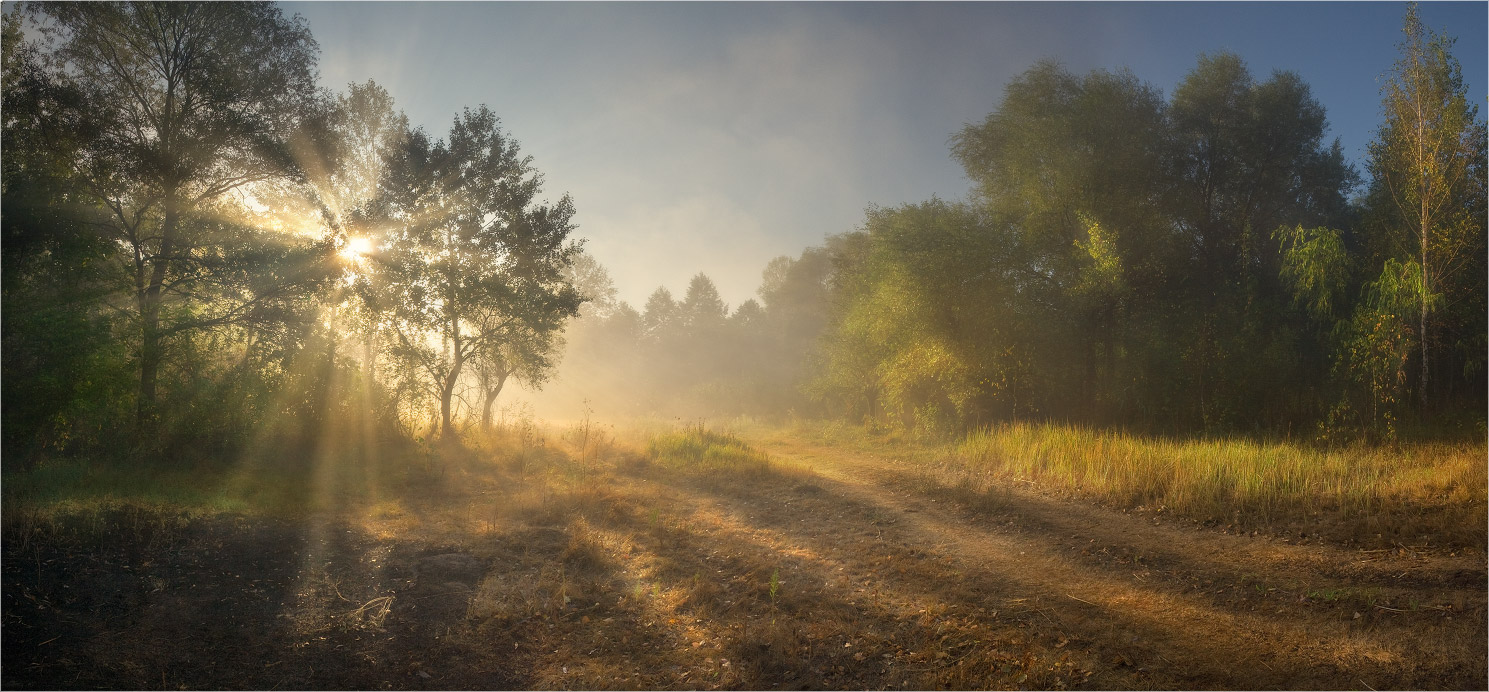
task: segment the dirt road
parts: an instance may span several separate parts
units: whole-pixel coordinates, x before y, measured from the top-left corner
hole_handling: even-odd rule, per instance
[[[479,456],[397,479],[396,494],[374,504],[347,503],[301,517],[208,516],[129,509],[78,517],[73,529],[38,532],[7,523],[4,562],[4,688],[494,689],[1269,689],[1485,689],[1486,683],[1486,581],[1484,555],[1346,549],[1295,536],[1239,536],[1185,522],[1128,514],[1010,487],[980,498],[939,489],[914,469],[874,454],[774,437],[762,443],[772,468],[691,470],[630,455],[599,464],[556,452],[523,462]]]
[[[974,512],[928,490],[915,472],[883,458],[797,442],[765,447],[781,460],[813,469],[828,492],[878,514],[895,529],[884,539],[952,566],[964,582],[1007,610],[1032,602],[1099,676],[1130,665],[1142,673],[1140,680],[1104,678],[1114,686],[1265,688],[1485,688],[1485,573],[1483,556],[1429,555],[1411,551],[1354,551],[1280,538],[1228,535],[1178,522],[1164,522],[1010,488],[997,498],[992,512]]]

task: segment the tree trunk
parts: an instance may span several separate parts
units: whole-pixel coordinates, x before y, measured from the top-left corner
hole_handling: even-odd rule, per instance
[[[441,396],[441,437],[452,438],[456,436],[452,420],[452,405],[453,393],[463,368],[464,358],[463,348],[458,318],[451,314],[448,318],[452,326],[450,343],[452,356],[451,366],[442,385]]]
[[[441,437],[451,438],[455,436],[452,419],[452,404],[453,394],[461,369],[462,362],[458,358],[454,361],[441,389]]]
[[[1100,337],[1099,330],[1097,334],[1087,334],[1088,338],[1084,340],[1083,358],[1085,366],[1082,387],[1082,402],[1087,422],[1093,422],[1096,417],[1097,382],[1098,378],[1096,350],[1097,350],[1097,341]]]
[[[137,398],[136,422],[138,430],[143,433],[150,425],[155,416],[158,371],[161,358],[158,330],[158,305],[147,305],[142,312],[142,321],[140,374]]]
[[[494,404],[503,388],[508,375],[506,374],[501,374],[492,388],[484,391],[485,397],[481,421],[482,428],[489,430],[491,427],[492,409]]]
[[[146,261],[150,267],[149,281],[142,288],[138,302],[141,315],[141,358],[139,387],[137,399],[136,424],[139,432],[145,432],[155,417],[158,371],[163,358],[159,325],[163,286],[165,281],[179,221],[178,201],[172,190],[165,196],[161,243],[157,257]]]
[[[1428,229],[1426,216],[1427,212],[1424,207],[1424,215],[1421,233],[1421,272],[1422,276],[1421,297],[1421,305],[1419,325],[1419,340],[1421,352],[1421,367],[1419,387],[1419,402],[1421,411],[1424,415],[1428,409],[1429,342],[1427,330],[1428,306],[1428,299],[1430,288],[1428,277]]]
[[[362,365],[364,381],[364,386],[369,393],[374,388],[376,377],[375,365],[378,352],[377,335],[375,330],[363,339],[363,360]]]

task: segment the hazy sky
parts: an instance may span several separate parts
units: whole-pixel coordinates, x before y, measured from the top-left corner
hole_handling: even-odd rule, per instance
[[[1328,111],[1332,132],[1358,163],[1379,121],[1381,76],[1395,61],[1405,3],[618,3],[314,3],[286,3],[287,10],[306,16],[322,49],[321,80],[332,89],[372,78],[387,89],[415,124],[442,138],[460,107],[488,104],[544,174],[549,197],[571,193],[588,250],[612,273],[622,297],[637,307],[661,284],[680,297],[692,275],[702,270],[712,278],[731,307],[754,295],[765,263],[860,225],[866,207],[965,196],[970,185],[948,151],[948,138],[966,123],[979,122],[998,105],[1005,83],[1043,58],[1054,58],[1075,72],[1126,67],[1168,95],[1201,53],[1228,50],[1242,56],[1259,79],[1280,68],[1299,72]],[[1423,3],[1426,24],[1455,36],[1471,99],[1485,103],[1487,3]]]

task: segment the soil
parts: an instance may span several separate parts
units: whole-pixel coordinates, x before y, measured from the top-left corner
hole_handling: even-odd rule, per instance
[[[442,689],[879,689],[883,688],[1486,689],[1486,571],[1483,553],[1412,548],[1355,550],[1305,535],[1241,535],[1161,517],[1124,513],[1013,487],[973,500],[934,487],[894,460],[796,441],[766,444],[776,469],[766,473],[687,473],[631,456],[612,466],[555,457],[525,464],[476,462],[451,467],[439,485],[416,486],[393,504],[350,506],[293,519],[222,515],[197,519],[132,509],[92,518],[93,531],[51,532],[7,524],[3,563],[3,687],[8,688]]]

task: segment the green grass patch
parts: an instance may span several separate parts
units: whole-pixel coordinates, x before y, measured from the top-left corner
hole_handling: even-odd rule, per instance
[[[170,468],[149,464],[81,459],[62,459],[49,461],[29,471],[6,473],[3,481],[5,502],[65,512],[84,510],[89,507],[122,504],[165,507],[197,512],[216,512],[283,511],[301,507],[306,501],[306,485],[283,475],[251,476],[235,482],[237,475],[232,468],[214,466],[204,468],[200,466]]]
[[[29,469],[6,469],[3,475],[3,502],[7,510],[22,510],[38,517],[87,515],[125,506],[193,516],[229,514],[299,517],[308,513],[382,501],[410,491],[425,476],[433,476],[448,465],[416,448],[385,444],[374,454],[347,452],[292,453],[277,449],[232,460],[177,462],[147,459],[54,458]]]
[[[653,436],[648,444],[647,453],[651,459],[661,465],[679,469],[701,471],[764,472],[770,468],[770,460],[766,454],[755,449],[735,435],[708,430],[702,424],[686,426],[682,429]]]

